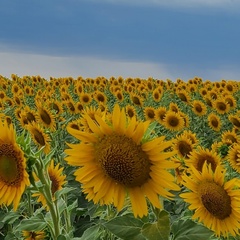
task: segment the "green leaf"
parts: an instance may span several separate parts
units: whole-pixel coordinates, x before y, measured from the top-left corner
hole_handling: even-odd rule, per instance
[[[169,214],[167,211],[163,210],[159,212],[157,218],[158,220],[154,223],[147,223],[143,225],[142,230],[142,235],[146,237],[149,240],[156,240],[154,239],[163,240],[168,240],[170,235],[170,225]]]
[[[196,223],[189,219],[185,220],[180,220],[176,222],[174,222],[172,226],[173,240],[193,240],[191,239],[198,240],[203,240],[201,239],[208,240],[213,234],[213,232],[209,229],[202,225]]]
[[[20,214],[16,212],[10,212],[6,213],[6,214],[2,220],[2,222],[10,224],[13,224],[16,220],[20,218]]]
[[[73,187],[65,187],[63,188],[62,189],[55,192],[55,198],[57,199],[61,197],[61,196],[66,194],[76,189],[72,188]]]
[[[143,137],[142,143],[143,141],[143,143],[147,141],[148,141],[149,138],[155,128],[158,123],[157,121],[154,121],[150,123]]]
[[[67,240],[67,238],[63,235],[59,235],[57,238],[57,240]]]
[[[19,225],[16,229],[19,231],[24,231],[22,230],[29,231],[40,231],[46,227],[47,223],[42,219],[40,219],[36,217],[33,217],[29,219],[25,219],[21,221]]]
[[[131,213],[125,215],[116,217],[117,218],[112,219],[103,225],[108,229],[108,230],[118,237],[124,240],[130,240],[128,239],[135,240],[133,239],[140,240],[145,239],[141,234],[141,229],[144,223],[139,219],[134,217]]]
[[[78,239],[80,240],[97,240],[99,237],[101,233],[102,232],[98,230],[101,230],[99,229],[99,225],[95,225],[89,228],[85,231],[84,232],[81,238]]]

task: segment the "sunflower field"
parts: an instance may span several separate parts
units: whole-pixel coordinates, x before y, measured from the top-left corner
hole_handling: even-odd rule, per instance
[[[40,76],[19,76],[12,74],[11,78],[0,76],[0,239],[12,240],[16,239],[87,240],[195,240],[240,239],[240,83],[232,80],[224,80],[213,82],[196,77],[187,81],[179,79],[175,81],[168,80],[114,77],[108,78],[100,76],[96,78],[70,77],[45,79]]]

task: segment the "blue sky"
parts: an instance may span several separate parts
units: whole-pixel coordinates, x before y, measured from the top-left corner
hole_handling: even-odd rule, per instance
[[[20,76],[27,75],[39,75],[47,78],[51,77],[80,76],[86,77],[109,76],[137,77],[146,78],[150,76],[159,79],[168,79],[175,80],[179,78],[187,80],[196,76],[214,81],[224,79],[240,80],[240,49],[239,45],[240,35],[240,1],[227,0],[101,0],[12,0],[0,0],[0,75],[8,77],[13,73]]]

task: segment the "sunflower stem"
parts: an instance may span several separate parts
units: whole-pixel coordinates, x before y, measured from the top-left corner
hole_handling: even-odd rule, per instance
[[[39,178],[43,185],[43,190],[40,190],[42,194],[43,194],[50,212],[53,223],[54,229],[54,234],[53,239],[57,239],[57,238],[60,234],[60,220],[58,208],[57,204],[54,204],[51,188],[51,182],[49,176],[42,163],[37,161],[36,167],[37,167],[38,178]]]

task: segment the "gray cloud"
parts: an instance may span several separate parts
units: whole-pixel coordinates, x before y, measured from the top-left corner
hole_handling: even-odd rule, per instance
[[[103,76],[108,78],[112,76],[134,77],[138,77],[143,78],[152,77],[164,80],[168,78],[174,80],[174,77],[164,64],[159,64],[148,62],[140,62],[104,60],[91,57],[58,57],[43,55],[21,53],[3,52],[0,55],[0,61],[1,69],[0,75],[7,77],[10,77],[13,73],[19,76],[31,75],[39,75],[47,79],[51,76],[54,77],[62,77],[71,76],[75,78],[79,76],[94,78],[98,76]]]

